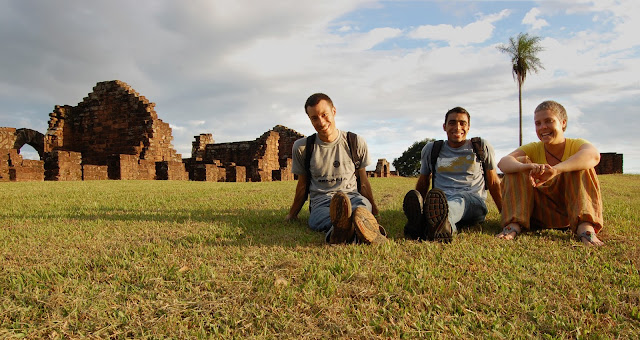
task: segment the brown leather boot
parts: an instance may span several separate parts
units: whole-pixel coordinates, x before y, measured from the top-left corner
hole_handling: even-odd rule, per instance
[[[369,210],[364,207],[357,207],[354,213],[353,222],[358,240],[363,243],[370,244],[378,244],[386,242],[387,238],[385,236],[386,232],[378,223],[374,215]]]
[[[330,218],[333,226],[333,230],[328,238],[328,242],[332,244],[345,243],[352,241],[354,238],[355,233],[351,217],[352,214],[351,209],[351,204],[350,200],[346,194],[342,192],[338,192],[332,196],[330,204]]]

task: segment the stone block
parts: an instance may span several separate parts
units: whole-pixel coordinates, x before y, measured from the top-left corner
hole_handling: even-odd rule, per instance
[[[108,166],[104,165],[105,166],[97,165],[90,165],[82,165],[83,176],[83,180],[87,181],[88,180],[109,180],[108,171]]]

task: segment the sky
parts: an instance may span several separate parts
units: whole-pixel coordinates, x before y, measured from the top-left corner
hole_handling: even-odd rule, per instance
[[[544,100],[556,100],[566,108],[569,117],[566,138],[586,138],[602,152],[623,153],[625,173],[640,173],[640,114],[640,0],[510,1],[240,0],[92,0],[0,0],[0,126],[35,129],[45,134],[54,105],[78,105],[99,81],[122,80],[156,105],[157,116],[172,127],[174,148],[185,158],[189,157],[194,136],[210,132],[217,143],[253,140],[277,125],[284,125],[305,135],[315,132],[302,107],[308,96],[319,91],[330,95],[337,110],[336,123],[339,129],[352,131],[366,138],[373,164],[382,157],[391,162],[415,142],[426,138],[445,139],[444,116],[449,109],[460,105],[471,113],[470,136],[481,136],[493,145],[498,160],[518,147],[518,89],[511,72],[510,58],[496,48],[522,32],[539,37],[543,51],[538,54],[544,68],[528,74],[523,87],[523,143],[538,141],[533,124],[533,109]],[[27,145],[20,152],[28,158],[37,159],[35,151]]]

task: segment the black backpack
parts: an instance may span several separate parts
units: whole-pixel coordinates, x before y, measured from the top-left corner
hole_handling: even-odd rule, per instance
[[[487,177],[488,169],[487,158],[484,151],[484,141],[479,137],[471,137],[472,148],[476,156],[476,160],[480,163],[483,171],[484,185],[485,190],[489,189],[488,188]],[[444,141],[442,140],[438,140],[434,142],[431,152],[430,158],[431,162],[432,188],[435,188],[435,183],[436,163]]]
[[[310,164],[312,154],[315,146],[316,132],[307,138],[305,152],[305,159],[304,164],[306,172],[307,177],[306,190],[305,197],[308,197],[310,192],[311,177]],[[360,166],[360,162],[357,158],[357,146],[358,148],[357,135],[354,133],[349,131],[347,134],[347,142],[351,157],[357,171]],[[357,188],[359,192],[361,185],[359,177],[357,178]]]

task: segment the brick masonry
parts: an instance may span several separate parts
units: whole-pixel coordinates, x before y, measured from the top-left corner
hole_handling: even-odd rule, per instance
[[[619,173],[619,174],[623,173],[623,155],[615,153],[601,153],[601,158],[599,163],[596,167],[596,173],[601,174],[614,174]]]
[[[49,116],[48,130],[44,135],[34,130],[0,127],[0,181],[83,180],[149,180],[252,181],[294,180],[295,176],[291,172],[293,143],[304,135],[279,124],[255,140],[229,143],[215,143],[212,134],[199,134],[192,144],[192,158],[183,159],[172,146],[172,131],[169,125],[158,118],[154,104],[121,81],[115,80],[98,83],[83,101],[74,106],[56,106]],[[599,174],[622,173],[623,155],[614,153],[601,153],[601,163],[595,168]],[[38,150],[41,161],[23,160],[18,151],[26,143]],[[379,159],[375,171],[367,172],[374,177],[388,177],[392,174],[388,160]]]
[[[281,125],[277,125],[272,129],[264,133],[254,141],[249,141],[226,143],[214,143],[211,134],[201,134],[194,137],[192,152],[192,158],[183,160],[190,174],[189,178],[193,180],[209,180],[216,177],[218,181],[250,181],[257,182],[279,180],[293,180],[294,176],[291,172],[291,156],[293,143],[298,139],[305,136]],[[204,164],[216,164],[219,168],[221,163],[225,169],[226,179],[209,172],[219,171],[213,167],[203,167]]]
[[[49,154],[44,163],[44,177],[46,180],[63,181],[75,181],[83,179],[82,158],[81,154],[79,152],[55,150]]]

